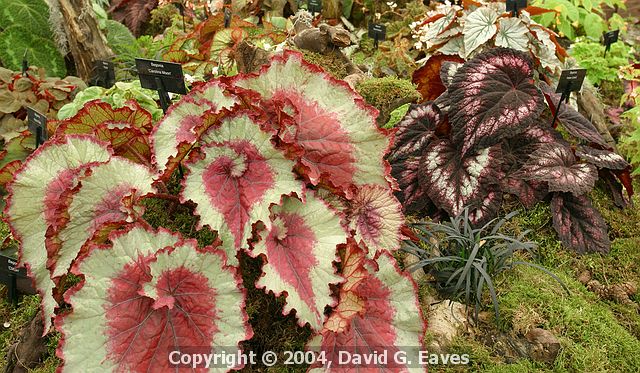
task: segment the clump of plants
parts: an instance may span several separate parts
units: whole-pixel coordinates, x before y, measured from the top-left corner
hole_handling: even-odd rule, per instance
[[[599,40],[603,33],[610,29],[621,29],[624,31],[626,28],[624,19],[618,13],[613,13],[609,19],[606,18],[605,11],[606,8],[612,9],[615,7],[622,9],[626,9],[625,0],[534,0],[530,5],[550,10],[550,12],[538,15],[534,17],[536,21],[545,26],[553,29],[559,33],[561,37],[565,37],[572,40],[579,36],[586,36],[594,40]]]
[[[88,101],[99,100],[109,104],[115,109],[127,106],[136,107],[135,103],[152,115],[154,122],[158,121],[162,118],[163,113],[157,102],[159,100],[157,92],[152,90],[142,88],[138,79],[130,82],[116,82],[114,86],[108,89],[101,87],[95,86],[87,88],[76,95],[73,101],[66,104],[60,108],[57,115],[57,119],[62,120],[75,116],[85,105]],[[131,101],[135,102],[134,106],[131,106]]]
[[[478,227],[496,217],[505,194],[515,195],[526,208],[551,196],[554,227],[564,245],[580,252],[607,252],[610,247],[606,224],[589,199],[588,194],[598,179],[603,179],[617,204],[624,206],[627,202],[622,185],[631,196],[632,190],[627,163],[624,158],[612,151],[592,123],[568,105],[557,106],[561,97],[542,81],[538,87],[533,79],[535,68],[528,54],[512,49],[498,48],[481,54],[460,66],[445,65],[441,76],[447,90],[433,102],[413,106],[398,126],[394,147],[389,157],[394,177],[399,181],[401,191],[397,193],[407,212],[457,216],[468,206],[470,220]],[[568,137],[563,139],[559,128],[552,127],[552,116],[557,111],[557,124]],[[546,109],[545,98],[550,109]]]
[[[633,64],[625,66],[620,69],[619,76],[625,83],[625,92],[620,101],[620,105],[628,109],[620,115],[627,123],[627,129],[621,137],[621,149],[627,154],[635,168],[633,172],[634,176],[640,174],[640,79],[640,64]]]
[[[399,269],[391,254],[401,246],[403,219],[400,203],[392,195],[393,182],[384,156],[390,144],[388,133],[375,126],[376,112],[348,87],[303,60],[299,53],[286,53],[276,57],[258,73],[214,80],[198,87],[171,107],[164,119],[147,134],[140,130],[150,146],[151,160],[122,157],[114,137],[139,127],[137,120],[113,120],[113,113],[101,119],[99,113],[114,109],[99,102],[92,102],[74,117],[60,123],[56,134],[26,161],[14,176],[5,213],[20,247],[20,256],[42,297],[46,331],[54,316],[56,328],[62,335],[57,355],[64,361],[61,371],[146,371],[151,367],[169,368],[168,351],[190,346],[233,347],[253,337],[252,323],[245,309],[246,290],[241,278],[240,251],[260,261],[262,268],[255,287],[284,296],[283,315],[294,314],[300,326],[307,325],[313,333],[307,349],[324,351],[328,361],[337,350],[384,345],[390,349],[422,345],[424,326],[413,280]],[[187,205],[199,220],[196,230],[209,228],[217,232],[217,240],[206,246],[164,228],[152,229],[144,219],[145,202],[154,199]],[[63,282],[70,273],[80,277],[81,282],[63,294]],[[84,134],[71,134],[61,129],[82,126],[94,128]],[[177,191],[166,183],[174,177],[181,182]],[[55,308],[69,304],[70,312],[58,313]],[[85,338],[87,331],[97,336],[89,341]],[[100,137],[107,129],[112,135]]]
[[[429,12],[422,21],[412,24],[415,48],[424,51],[427,55],[425,64],[413,73],[413,82],[417,85],[425,100],[433,100],[445,90],[438,78],[443,62],[463,62],[495,47],[511,48],[528,54],[538,72],[544,75],[559,73],[566,55],[565,51],[558,43],[554,32],[532,20],[527,10],[522,10],[518,17],[512,17],[511,13],[506,13],[504,3],[490,3],[482,2],[469,2],[463,7],[455,5],[450,6],[438,5],[434,11]]]
[[[557,276],[539,265],[525,261],[517,260],[515,253],[526,253],[533,254],[536,244],[524,239],[528,231],[523,232],[517,237],[511,237],[500,232],[500,228],[508,222],[518,212],[513,212],[502,218],[497,218],[480,227],[474,227],[467,207],[460,214],[443,223],[433,222],[422,222],[411,224],[415,234],[414,240],[405,240],[404,250],[417,257],[418,261],[412,264],[412,270],[421,269],[432,277],[433,286],[448,299],[462,300],[467,304],[474,305],[474,317],[477,321],[478,314],[484,303],[483,299],[485,287],[489,291],[497,322],[501,319],[494,281],[498,275],[519,265],[527,265],[539,269],[555,279],[568,291],[566,287]]]
[[[633,49],[622,42],[618,42],[611,45],[610,49],[605,56],[605,47],[597,42],[586,39],[578,42],[574,43],[569,51],[570,55],[575,58],[580,67],[587,69],[587,77],[594,85],[599,86],[602,81],[615,82],[619,80],[618,73],[620,67],[625,66],[629,64],[629,58],[633,53]]]

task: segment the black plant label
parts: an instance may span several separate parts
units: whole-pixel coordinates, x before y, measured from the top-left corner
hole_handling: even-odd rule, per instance
[[[27,116],[28,128],[33,135],[36,140],[36,146],[39,146],[47,140],[47,132],[46,128],[47,120],[46,116],[40,113],[34,109],[28,106],[27,111]]]
[[[608,51],[609,50],[611,45],[617,42],[619,37],[619,30],[612,30],[614,31],[609,31],[604,33],[603,36],[603,44],[605,45],[605,49]]]
[[[184,77],[182,67],[179,63],[174,63],[136,58],[136,65],[142,88],[144,88],[180,94],[187,94],[184,82]]]
[[[94,85],[106,88],[110,88],[114,85],[116,80],[115,73],[115,68],[113,63],[109,61],[98,60],[94,62],[94,70],[93,83]]]
[[[556,93],[567,93],[580,91],[586,75],[586,69],[570,69],[562,71],[558,85],[556,89]]]
[[[368,36],[373,39],[380,41],[385,40],[386,36],[386,26],[382,24],[370,23],[368,29]]]
[[[506,11],[511,13],[515,16],[517,15],[518,11],[523,9],[527,7],[527,0],[506,0]]]
[[[322,1],[320,0],[308,0],[307,3],[308,11],[312,13],[318,13],[322,11]]]

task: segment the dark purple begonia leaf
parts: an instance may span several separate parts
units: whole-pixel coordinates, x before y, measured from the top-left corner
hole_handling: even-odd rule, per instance
[[[448,90],[450,106],[449,112],[454,143],[462,143],[462,153],[489,147],[508,137],[514,136],[522,132],[538,118],[544,107],[543,98],[533,81],[533,64],[527,55],[518,51],[502,48],[497,48],[479,55],[459,68]]]
[[[599,168],[605,168],[613,170],[623,170],[629,166],[629,163],[620,155],[614,152],[592,148],[593,147],[580,146],[576,152],[576,156],[584,161],[594,165]]]
[[[549,186],[549,191],[564,192],[570,192],[578,196],[588,192],[592,189],[598,176],[596,167],[590,164],[584,163],[576,163],[576,160],[570,148],[557,143],[550,143],[542,146],[531,155],[528,160],[518,173],[521,177],[531,180],[546,181]]]
[[[604,180],[606,188],[614,203],[617,207],[621,208],[625,208],[631,204],[631,200],[628,198],[627,194],[623,193],[623,185],[619,182],[617,177],[615,173],[608,169],[599,169],[599,175],[600,179]]]
[[[607,253],[610,249],[611,244],[608,236],[606,223],[598,211],[593,207],[591,202],[586,195],[576,196],[570,193],[555,193],[551,204],[554,230],[556,230],[563,244],[579,253],[589,253],[596,252]]]
[[[395,159],[417,156],[421,154],[428,144],[434,137],[437,124],[441,121],[441,113],[439,108],[431,102],[418,105],[412,104],[404,117],[396,127],[395,142],[389,158],[391,162]]]
[[[548,185],[545,181],[527,180],[517,177],[511,176],[507,176],[505,179],[501,180],[501,187],[502,191],[516,196],[521,203],[527,208],[533,208],[536,204],[544,199],[548,195],[549,191]]]
[[[400,190],[395,193],[396,197],[402,202],[403,209],[405,213],[419,212],[428,206],[430,200],[426,194],[425,189],[421,187],[418,176],[420,161],[420,157],[407,157],[395,160],[392,164],[392,175],[398,182]]]
[[[609,146],[592,123],[569,105],[564,102],[560,107],[557,119],[570,134],[580,139],[592,142],[605,147],[609,148]],[[544,82],[540,81],[540,86],[549,105],[552,111],[554,113],[560,100],[561,95],[556,93],[551,87]]]
[[[464,207],[483,201],[488,193],[488,186],[495,183],[501,176],[500,146],[482,149],[462,157],[460,149],[455,147],[447,140],[440,140],[430,144],[423,154],[419,166],[419,182],[437,207],[444,209],[452,216],[458,215]]]

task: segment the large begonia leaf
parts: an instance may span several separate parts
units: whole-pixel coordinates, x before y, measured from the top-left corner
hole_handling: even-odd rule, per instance
[[[94,100],[85,104],[82,109],[74,116],[63,120],[56,129],[56,136],[65,136],[71,134],[92,134],[99,139],[110,143],[116,154],[137,162],[147,163],[150,159],[150,149],[147,138],[153,126],[152,115],[134,101],[123,107],[115,109],[108,103],[98,100]]]
[[[465,52],[465,58],[469,56],[481,45],[488,41],[496,34],[497,30],[496,21],[498,17],[498,13],[489,7],[480,7],[467,16],[463,28]]]
[[[472,223],[476,226],[480,226],[497,217],[503,200],[503,194],[501,190],[499,190],[498,185],[489,186],[489,190],[485,197],[481,201],[470,205],[469,218]]]
[[[286,197],[281,206],[272,207],[271,227],[262,233],[262,238],[252,251],[252,255],[265,255],[266,261],[262,269],[264,273],[255,286],[279,295],[286,291],[286,303],[283,310],[284,315],[295,309],[300,326],[308,322],[313,330],[320,330],[325,319],[324,312],[325,307],[335,305],[335,301],[331,295],[330,285],[342,282],[342,277],[336,275],[333,261],[337,259],[336,250],[337,245],[346,243],[347,233],[341,225],[340,217],[319,199],[312,194],[307,194],[305,203],[293,197]]]
[[[576,152],[576,156],[583,160],[600,168],[605,168],[613,170],[623,170],[630,166],[629,164],[624,158],[618,154],[607,150],[603,150],[582,146]]]
[[[499,146],[483,149],[477,152],[462,157],[459,150],[450,144],[449,140],[440,140],[431,144],[422,155],[419,171],[420,180],[429,196],[437,206],[444,209],[452,216],[456,216],[467,206],[483,201],[487,195],[487,187],[496,182],[500,175],[500,158],[501,151]]]
[[[341,290],[339,303],[325,324],[320,334],[308,343],[307,348],[313,351],[324,351],[327,363],[324,367],[319,363],[311,368],[311,372],[343,372],[348,371],[369,372],[392,371],[424,371],[424,366],[419,365],[418,351],[421,349],[425,327],[417,296],[417,287],[408,274],[400,272],[395,261],[390,255],[383,253],[377,260],[377,265],[365,258],[363,252],[349,253],[354,248],[348,248],[343,265],[347,279]],[[388,354],[389,358],[386,366],[380,366],[375,363],[339,364],[341,351],[353,354],[370,354],[372,350]],[[390,357],[402,350],[413,364],[402,365]]]
[[[153,232],[137,225],[125,232],[111,235],[111,246],[92,246],[86,256],[73,269],[74,273],[84,276],[84,280],[66,294],[66,301],[72,306],[72,312],[58,317],[56,325],[62,336],[57,354],[65,361],[60,372],[127,372],[178,371],[169,361],[169,353],[173,351],[208,353],[237,347],[239,342],[252,336],[251,328],[247,324],[247,315],[244,309],[244,294],[235,270],[225,265],[224,254],[219,251],[199,250],[195,241],[180,241],[179,237],[166,231]],[[227,371],[227,369],[208,370],[202,365],[191,372]]]
[[[498,23],[498,32],[496,36],[495,42],[495,46],[509,48],[525,52],[529,52],[529,40],[528,35],[529,31],[520,18],[508,17],[510,18],[501,18]]]
[[[78,169],[101,162],[107,162],[112,155],[106,144],[84,136],[69,136],[62,139],[52,139],[39,148],[33,155],[29,157],[20,170],[15,174],[13,182],[8,185],[9,193],[5,214],[15,237],[20,241],[20,263],[24,263],[34,281],[36,288],[42,297],[42,304],[44,315],[45,333],[49,330],[56,303],[51,292],[55,286],[47,269],[47,250],[45,245],[47,227],[55,221],[51,204],[57,200],[62,192],[61,187],[72,187],[76,184],[73,176]]]
[[[171,160],[179,162],[186,154],[188,149],[196,143],[200,135],[207,129],[202,127],[205,121],[203,117],[207,111],[219,112],[224,108],[229,108],[236,103],[236,99],[225,93],[223,84],[214,80],[193,90],[170,108],[167,114],[163,119],[152,131],[151,138],[153,153],[153,160],[157,168],[162,172],[166,171]]]
[[[586,140],[608,148],[609,147],[604,139],[590,121],[568,104],[562,104],[558,113],[557,119],[570,134],[580,139]],[[551,109],[554,113],[560,101],[560,95],[555,93],[555,91],[544,82],[540,82],[540,86]]]
[[[355,237],[358,242],[363,242],[369,250],[369,253],[372,258],[378,251],[391,251],[399,249],[402,236],[401,229],[404,224],[404,217],[402,213],[402,207],[389,188],[385,188],[377,185],[365,185],[358,189],[352,201],[350,201],[350,207],[348,213],[349,226],[351,230],[355,231]]]
[[[462,148],[463,154],[474,149],[484,148],[498,143],[504,138],[514,136],[523,131],[537,119],[544,108],[542,96],[533,82],[533,66],[528,56],[524,53],[509,49],[497,48],[480,55],[459,68],[448,90],[448,97],[451,104],[449,109],[454,141],[463,144]]]
[[[289,51],[275,58],[257,74],[241,75],[233,81],[235,85],[258,92],[266,100],[286,102],[294,107],[294,127],[290,129],[295,135],[296,140],[293,146],[301,148],[302,154],[296,160],[306,171],[305,175],[312,184],[326,183],[345,190],[352,185],[376,184],[387,185],[387,163],[383,160],[390,141],[385,132],[377,127],[375,119],[377,115],[376,110],[368,105],[345,83],[331,77],[316,66],[304,62],[301,54]]]
[[[519,172],[524,178],[547,182],[549,187],[549,191],[566,192],[570,192],[577,196],[581,195],[590,191],[593,187],[598,177],[597,168],[591,164],[585,163],[577,163],[571,149],[563,145],[555,143],[550,143],[542,146],[532,154]]]
[[[441,80],[441,69],[444,62],[463,62],[463,60],[457,56],[452,56],[443,54],[441,55],[431,56],[423,66],[415,70],[412,76],[412,82],[417,85],[417,89],[421,93],[423,100],[427,101],[436,99],[439,96],[446,90],[445,82]]]
[[[51,253],[55,262],[52,268],[52,275],[56,277],[65,274],[73,261],[78,255],[83,247],[98,233],[104,234],[103,229],[109,229],[111,225],[135,221],[141,217],[144,211],[142,207],[137,203],[140,198],[156,191],[152,185],[155,174],[145,166],[130,161],[124,158],[113,156],[109,162],[93,167],[89,176],[80,179],[80,190],[73,195],[68,210],[68,222],[56,232],[56,238],[60,246],[57,252]]]
[[[586,195],[576,196],[571,193],[556,193],[553,198],[551,204],[553,221],[553,225],[564,245],[580,253],[600,252],[607,253],[610,249],[611,244],[608,236],[606,223],[598,211],[593,207],[591,202]]]
[[[200,225],[207,225],[218,232],[223,242],[231,263],[236,264],[235,250],[248,247],[247,240],[251,235],[251,225],[259,221],[269,223],[269,206],[274,203],[279,203],[282,195],[297,194],[302,196],[302,183],[295,179],[293,172],[294,163],[286,158],[282,152],[274,147],[271,141],[271,134],[262,130],[259,124],[246,112],[241,112],[234,117],[228,117],[217,127],[211,129],[205,136],[205,141],[210,144],[202,148],[202,157],[197,157],[186,163],[190,172],[184,182],[183,198],[197,203],[196,212],[200,217]]]

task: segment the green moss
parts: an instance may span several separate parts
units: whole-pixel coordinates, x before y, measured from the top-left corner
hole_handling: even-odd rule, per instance
[[[319,66],[323,68],[324,70],[335,78],[339,79],[343,79],[347,76],[347,72],[345,63],[339,58],[335,54],[325,55],[306,50],[299,50],[303,55],[303,59],[308,62]]]
[[[399,79],[395,77],[388,76],[381,78],[370,78],[359,83],[356,87],[357,92],[363,97],[366,102],[381,111],[386,111],[396,108],[392,107],[399,102],[410,102],[419,99],[420,95],[413,84],[407,80]]]

